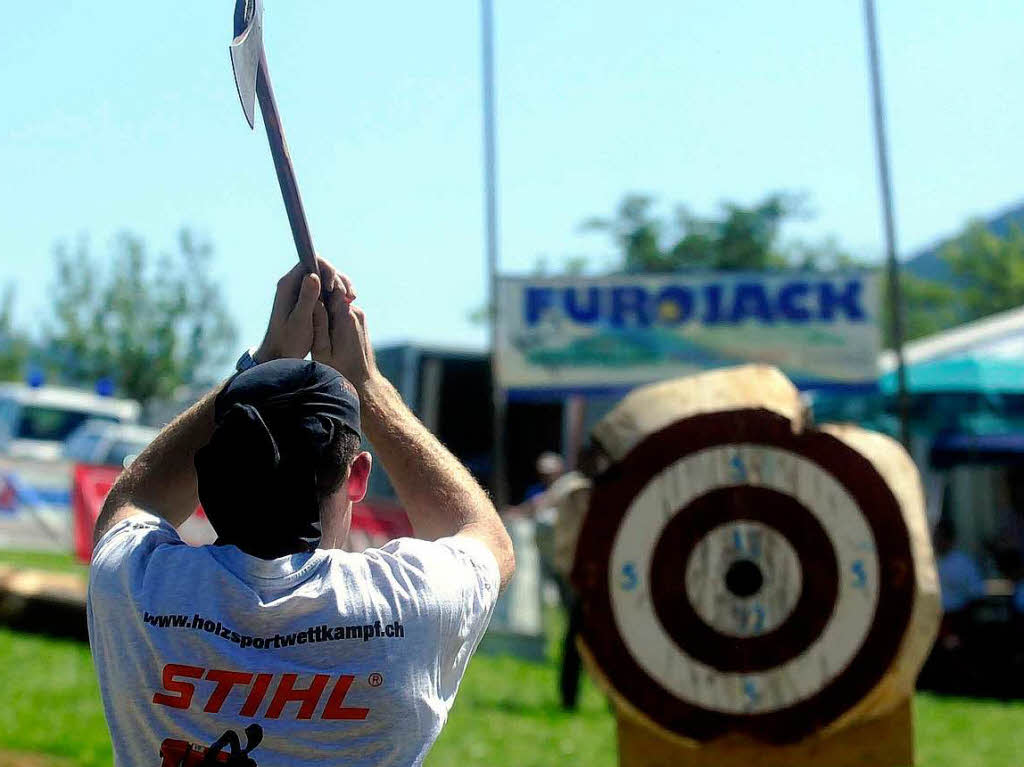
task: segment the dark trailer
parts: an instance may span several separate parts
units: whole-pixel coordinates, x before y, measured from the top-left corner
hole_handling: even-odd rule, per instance
[[[398,390],[407,404],[423,422],[472,472],[485,487],[491,488],[494,467],[492,458],[493,440],[490,361],[486,352],[416,345],[399,345],[376,349],[378,367]],[[537,456],[548,449],[561,453],[563,442],[563,402],[511,402],[508,407],[505,447],[510,501],[515,503],[521,500],[527,488],[536,481],[534,465]],[[371,476],[370,495],[374,501],[395,500],[394,492],[384,472],[378,471]]]

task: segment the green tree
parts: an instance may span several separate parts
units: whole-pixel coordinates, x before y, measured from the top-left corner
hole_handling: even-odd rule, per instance
[[[0,302],[0,380],[14,380],[19,379],[25,374],[25,368],[29,358],[31,347],[28,337],[14,326],[13,319],[13,310],[15,293],[13,285],[8,285]]]
[[[672,272],[692,269],[725,270],[758,270],[788,268],[811,270],[862,269],[878,270],[883,283],[882,323],[886,345],[892,345],[891,318],[892,303],[884,270],[848,254],[833,237],[814,243],[798,242],[785,244],[780,241],[781,227],[788,220],[809,216],[803,198],[797,195],[775,192],[748,208],[731,202],[724,203],[719,216],[699,217],[680,205],[672,223],[653,214],[653,198],[643,195],[627,195],[611,219],[594,218],[584,223],[584,229],[610,232],[618,247],[624,272]],[[1001,240],[975,223],[946,252],[956,274],[974,286],[966,298],[974,317],[1024,303],[1024,239],[1018,229],[1009,240]],[[966,320],[958,290],[951,285],[910,275],[904,271],[901,278],[905,340],[911,340],[948,328]],[[998,280],[999,291],[991,289]]]
[[[53,293],[55,319],[48,333],[48,347],[66,381],[90,386],[103,377],[115,382],[120,394],[137,399],[145,405],[155,399],[172,395],[179,386],[203,381],[231,356],[237,332],[224,304],[219,285],[210,276],[211,245],[182,230],[174,251],[153,258],[139,238],[127,233],[118,238],[104,269],[82,242],[74,250],[61,244],[56,251],[57,278]]]
[[[957,303],[957,290],[948,284],[915,276],[903,270],[901,274],[900,286],[904,311],[904,342],[923,337],[957,325],[961,321]],[[892,303],[887,275],[883,272],[879,277],[883,281],[882,326],[884,344],[888,349],[895,345],[892,330]]]
[[[787,247],[780,242],[781,227],[786,220],[805,217],[807,213],[802,196],[775,192],[750,207],[730,202],[723,203],[720,216],[700,217],[684,206],[679,206],[672,222],[653,214],[654,199],[646,195],[634,194],[624,197],[613,218],[591,218],[583,224],[583,229],[610,233],[621,255],[621,270],[628,272],[671,272],[700,269],[733,271],[775,269],[791,266],[820,269],[825,265],[853,265],[853,261],[832,239],[818,245],[800,243]]]
[[[583,223],[584,230],[605,231],[611,235],[621,251],[623,268],[627,271],[646,272],[671,271],[670,266],[662,246],[664,223],[652,215],[651,210],[654,199],[645,195],[634,194],[626,196],[620,204],[614,219],[592,218]]]
[[[961,287],[958,292],[962,314],[961,321],[968,321],[1024,305],[1024,233],[1018,225],[1012,225],[1006,236],[1000,236],[989,230],[983,221],[971,220],[960,234],[941,249],[940,255],[950,266]]]

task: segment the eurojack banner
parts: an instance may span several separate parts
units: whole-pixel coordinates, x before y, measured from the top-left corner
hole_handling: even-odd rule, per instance
[[[868,387],[874,385],[879,347],[879,284],[875,274],[856,272],[834,273],[781,272],[763,273],[718,273],[549,278],[502,278],[498,309],[498,367],[501,383],[514,394],[559,393],[581,390],[612,390],[710,368],[752,362],[777,365],[803,387]]]

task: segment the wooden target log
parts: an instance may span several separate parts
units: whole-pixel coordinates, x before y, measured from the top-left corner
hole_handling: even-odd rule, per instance
[[[593,435],[615,462],[595,483],[578,544],[573,574],[584,608],[583,648],[592,671],[606,686],[626,724],[619,733],[647,731],[682,748],[740,737],[760,746],[814,742],[904,710],[936,632],[940,614],[939,595],[919,476],[908,454],[894,440],[849,425],[804,429],[799,393],[777,369],[749,365],[646,387],[632,393],[594,429]]]

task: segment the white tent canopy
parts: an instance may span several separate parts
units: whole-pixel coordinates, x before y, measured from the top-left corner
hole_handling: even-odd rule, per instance
[[[905,364],[909,365],[963,356],[1007,358],[1024,358],[1024,306],[1022,306],[967,323],[905,344],[904,349]],[[879,372],[884,374],[896,368],[896,354],[891,350],[886,350],[879,356]]]

